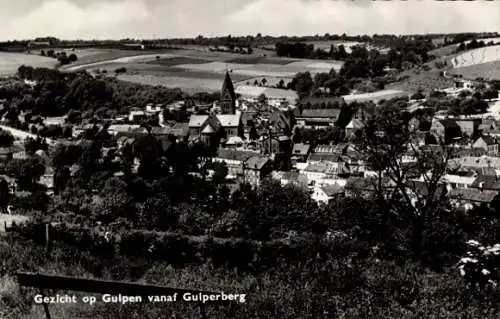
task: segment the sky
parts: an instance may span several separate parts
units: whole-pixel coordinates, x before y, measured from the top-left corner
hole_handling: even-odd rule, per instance
[[[0,40],[27,39],[38,37],[53,36],[63,39],[112,39],[135,38],[140,39],[206,36],[253,35],[260,33],[264,35],[309,35],[329,33],[334,34],[410,34],[433,33],[478,32],[491,32],[500,31],[500,1],[442,1],[422,0],[394,1],[346,0],[0,0],[0,20],[2,24],[0,31]]]

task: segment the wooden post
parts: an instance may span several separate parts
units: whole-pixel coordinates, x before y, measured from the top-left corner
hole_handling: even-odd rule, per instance
[[[50,250],[50,223],[47,223],[45,226],[45,231],[46,247],[46,252],[47,254]]]
[[[44,302],[42,303],[43,305],[46,318],[47,319],[51,319],[51,316],[49,311],[48,304]],[[40,293],[42,296],[43,299],[45,296],[45,295],[42,289],[40,289]]]
[[[206,313],[204,304],[201,301],[199,304],[201,317],[202,319],[206,319],[208,318]]]

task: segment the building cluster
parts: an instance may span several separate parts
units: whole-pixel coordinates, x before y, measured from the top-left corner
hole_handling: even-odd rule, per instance
[[[228,170],[227,183],[245,182],[257,187],[264,179],[275,179],[283,185],[294,185],[308,191],[313,199],[320,203],[327,203],[338,196],[357,196],[375,191],[372,182],[377,174],[366,161],[362,152],[351,141],[356,132],[361,130],[376,110],[376,104],[361,103],[342,130],[344,134],[343,142],[335,145],[313,145],[293,142],[293,134],[296,128],[313,129],[326,129],[335,127],[341,115],[341,106],[347,101],[343,98],[323,97],[307,97],[300,100],[283,90],[258,87],[250,88],[245,86],[235,89],[228,71],[222,83],[219,101],[206,105],[189,105],[183,102],[166,105],[149,104],[142,108],[130,108],[129,113],[118,116],[106,123],[74,126],[72,132],[75,140],[91,128],[105,130],[118,138],[118,149],[147,134],[153,134],[166,151],[173,142],[201,143],[214,150],[212,161],[225,163]],[[414,101],[406,111],[412,115],[408,126],[415,134],[414,144],[420,148],[432,148],[443,143],[455,150],[449,164],[450,170],[442,177],[443,195],[452,198],[455,204],[469,209],[471,205],[492,203],[500,190],[500,123],[492,118],[457,117],[424,115],[416,111],[422,108],[418,101]],[[26,156],[18,146],[0,149],[0,156],[8,159]],[[414,175],[409,182],[416,189],[422,188],[423,181],[422,176]],[[185,113],[184,120],[173,120],[164,117],[171,112]],[[408,163],[416,161],[412,155],[404,155],[400,161]],[[384,185],[390,189],[394,186],[388,178],[384,178]],[[51,182],[50,170],[42,180]],[[469,83],[453,89],[459,90],[469,88]],[[157,121],[156,125],[144,125],[152,120]],[[53,183],[47,182],[47,188],[51,189]],[[392,91],[385,94],[401,94]],[[65,119],[52,119],[60,122]]]

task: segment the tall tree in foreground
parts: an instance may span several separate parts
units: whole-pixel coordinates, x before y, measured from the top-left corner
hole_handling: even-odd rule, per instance
[[[392,216],[398,224],[399,231],[394,234],[404,241],[409,238],[410,249],[416,254],[420,255],[426,245],[426,236],[430,236],[429,231],[434,231],[432,226],[442,214],[446,214],[449,210],[444,197],[445,190],[441,182],[447,171],[448,163],[452,150],[444,146],[433,149],[422,147],[415,145],[416,138],[415,134],[408,125],[408,117],[402,112],[400,107],[390,102],[381,106],[373,118],[366,122],[363,130],[359,131],[355,139],[356,150],[378,175],[371,182],[379,209]],[[420,179],[415,182],[415,177]]]

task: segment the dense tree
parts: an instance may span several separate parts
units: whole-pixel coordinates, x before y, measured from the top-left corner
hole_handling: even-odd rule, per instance
[[[8,147],[13,145],[14,139],[13,135],[9,132],[4,130],[0,130],[0,147]]]
[[[6,169],[9,175],[15,177],[18,185],[20,189],[27,190],[35,189],[40,178],[45,172],[45,166],[39,159],[35,158],[30,158],[28,159],[14,159],[9,162]]]

